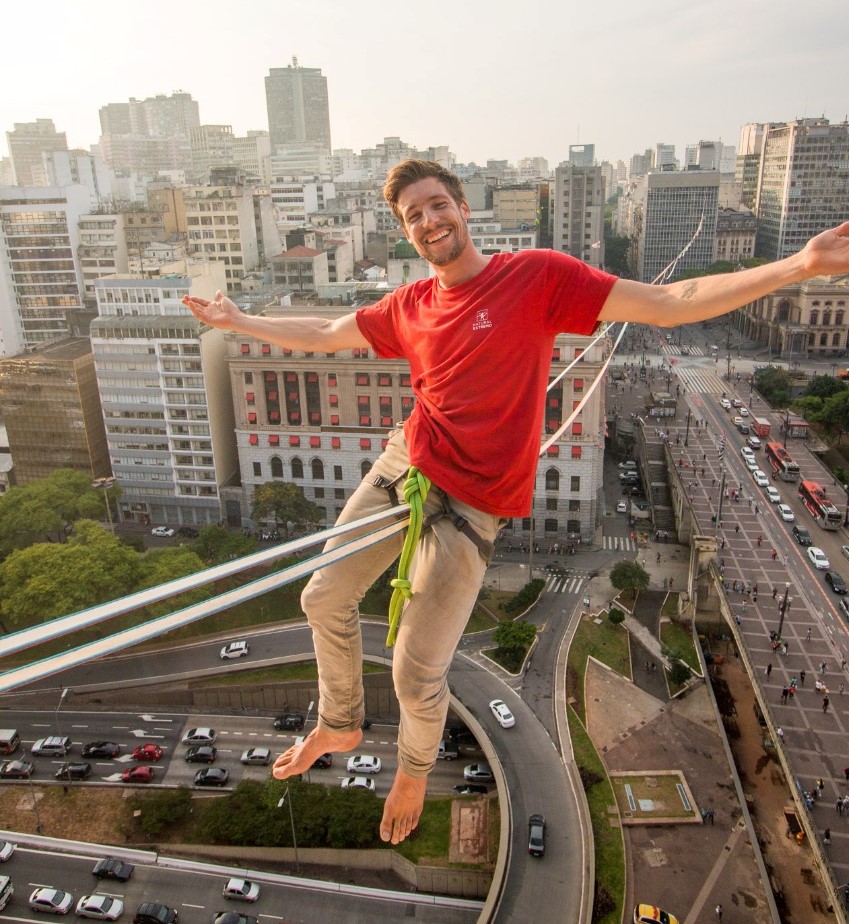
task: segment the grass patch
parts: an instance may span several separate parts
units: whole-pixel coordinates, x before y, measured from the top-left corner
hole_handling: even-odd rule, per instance
[[[666,617],[670,619],[674,619],[678,613],[679,599],[679,593],[669,593],[664,601],[661,611],[661,616]]]
[[[688,626],[686,627],[678,623],[663,621],[661,625],[661,639],[662,645],[675,652],[695,673],[700,674],[701,670],[693,638]]]
[[[584,681],[587,659],[592,656],[628,679],[632,679],[630,660],[629,635],[623,625],[615,625],[605,618],[598,624],[587,618],[583,618],[570,647],[567,674],[567,696],[575,700],[575,708],[581,721],[585,721],[584,690]]]
[[[630,814],[634,819],[669,818],[685,819],[693,817],[693,809],[686,810],[676,786],[683,781],[682,776],[646,773],[637,775],[612,777],[611,782],[619,809],[621,815]],[[630,786],[633,797],[637,805],[635,810],[631,810],[625,789],[626,785]],[[650,801],[654,808],[644,811],[640,806],[640,801]]]
[[[387,845],[412,863],[429,862],[435,865],[448,865],[451,830],[451,808],[452,798],[442,798],[426,799],[415,837],[403,841],[395,846]]]
[[[610,824],[608,810],[616,801],[606,769],[574,709],[568,708],[568,716],[571,741],[576,762],[579,768],[598,781],[585,790],[593,830],[595,850],[595,872],[596,880],[616,903],[615,909],[601,917],[596,924],[619,924],[623,919],[625,876],[625,855],[621,829]]]
[[[493,628],[497,625],[497,621],[493,619],[485,612],[481,608],[476,606],[471,614],[464,630],[464,634],[469,634],[489,630]]]

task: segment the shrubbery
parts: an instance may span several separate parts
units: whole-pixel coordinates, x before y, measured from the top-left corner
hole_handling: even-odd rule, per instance
[[[504,605],[504,610],[509,613],[517,613],[525,610],[537,600],[545,585],[545,581],[541,579],[533,579],[526,584],[515,596]]]

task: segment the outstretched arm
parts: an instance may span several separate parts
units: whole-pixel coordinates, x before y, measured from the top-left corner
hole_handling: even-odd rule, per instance
[[[359,330],[354,312],[333,320],[310,317],[283,317],[269,318],[245,314],[228,298],[218,291],[213,301],[186,295],[182,301],[198,319],[213,327],[229,330],[269,342],[287,349],[332,353],[340,350],[358,347],[370,347],[369,343]]]
[[[700,277],[657,287],[620,278],[614,285],[600,314],[600,319],[607,321],[632,321],[664,327],[671,327],[718,316],[747,304],[781,287],[816,276],[849,273],[849,221],[836,228],[823,232],[810,240],[802,250],[790,257],[754,268],[720,275]]]

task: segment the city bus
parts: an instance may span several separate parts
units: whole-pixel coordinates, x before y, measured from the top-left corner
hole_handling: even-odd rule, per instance
[[[825,491],[818,483],[811,481],[802,481],[799,486],[798,493],[804,505],[822,528],[829,530],[836,530],[840,528],[843,518],[841,512],[828,497]]]
[[[775,477],[788,482],[795,482],[800,480],[800,468],[780,442],[767,442],[765,446],[765,455],[771,466]]]

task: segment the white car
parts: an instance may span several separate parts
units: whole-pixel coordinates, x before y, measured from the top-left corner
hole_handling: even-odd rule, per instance
[[[223,660],[240,658],[249,654],[250,649],[247,640],[239,640],[227,644],[220,650],[220,658]]]
[[[122,900],[106,895],[94,894],[89,896],[85,896],[80,899],[76,908],[76,914],[81,917],[112,921],[117,920],[123,912],[124,906]]]
[[[366,777],[353,776],[344,778],[341,783],[341,787],[345,789],[352,788],[362,788],[371,791],[375,791],[375,781]]]
[[[720,402],[720,406],[726,410],[730,410],[732,406],[731,402],[728,398],[723,398]]]
[[[616,509],[617,513],[623,513],[627,512],[627,503],[623,500],[618,501]]]
[[[9,841],[0,840],[0,862],[5,862],[10,858],[16,849],[16,845]]]
[[[210,745],[214,743],[217,737],[217,731],[208,727],[191,728],[182,738],[182,743],[188,745]]]
[[[741,456],[746,459],[754,459],[755,455],[753,449],[748,446],[749,445],[744,445],[740,450]]]
[[[756,484],[760,487],[768,487],[770,483],[766,474],[761,469],[757,469],[752,472],[752,476]]]
[[[767,496],[771,503],[776,503],[776,504],[781,502],[781,496],[777,489],[771,485],[765,488],[765,492]]]
[[[731,402],[732,406],[738,409],[744,407],[742,402],[739,398],[735,398],[731,400]]]
[[[778,505],[777,510],[783,521],[787,522],[791,522],[795,521],[795,515],[789,506],[783,503]]]
[[[73,894],[64,891],[48,887],[41,887],[35,889],[31,894],[29,900],[29,908],[34,911],[66,915],[73,906]]]
[[[757,450],[761,448],[761,441],[759,437],[754,435],[747,438],[747,443],[753,450]]]
[[[244,765],[258,765],[263,766],[268,765],[271,761],[271,752],[268,748],[262,747],[254,747],[243,751],[240,757],[240,762]]]
[[[745,457],[744,463],[749,471],[753,473],[759,469],[759,465],[756,459],[752,457]]]
[[[230,878],[224,888],[222,894],[225,899],[253,902],[257,900],[260,894],[260,888],[259,884],[249,880],[238,878]]]
[[[347,766],[347,773],[359,773],[376,774],[380,772],[382,766],[381,761],[378,757],[367,755],[355,755],[348,759]]]
[[[515,718],[509,709],[503,701],[499,699],[495,699],[489,703],[489,707],[496,719],[503,728],[509,728],[515,726]]]
[[[830,563],[823,550],[815,546],[810,546],[807,550],[807,554],[810,560],[818,570],[830,570]]]
[[[172,537],[176,534],[174,529],[166,526],[161,526],[151,529],[151,535],[155,537]]]
[[[740,406],[739,411],[740,416],[745,417],[749,416],[749,412],[746,407]]]

